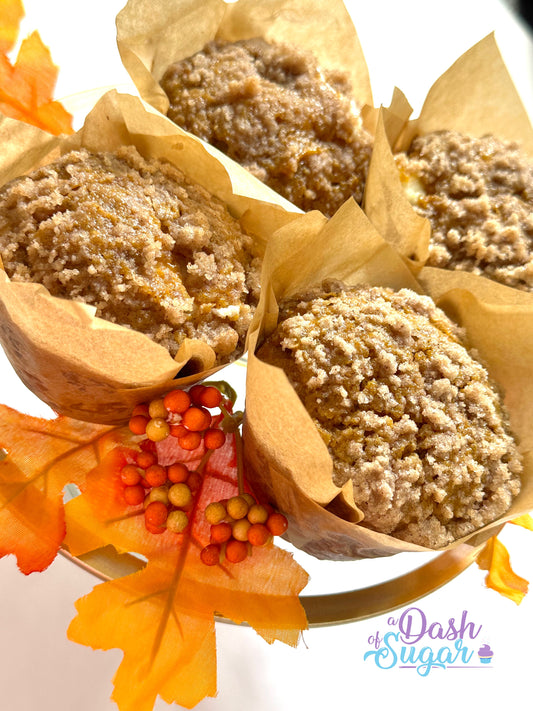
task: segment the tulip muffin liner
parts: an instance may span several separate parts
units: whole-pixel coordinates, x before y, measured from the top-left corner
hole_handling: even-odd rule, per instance
[[[247,477],[252,487],[274,502],[289,518],[288,540],[297,547],[319,558],[340,560],[385,556],[400,552],[431,550],[369,529],[360,524],[364,516],[354,500],[351,482],[340,489],[332,483],[332,461],[326,446],[283,371],[258,359],[254,352],[276,327],[279,300],[321,283],[324,279],[336,279],[350,285],[383,286],[398,289],[405,287],[430,296],[456,322],[465,329],[469,347],[475,349],[493,379],[504,393],[512,429],[525,462],[521,491],[505,516],[439,550],[446,550],[462,543],[478,546],[497,533],[503,523],[533,509],[533,437],[529,428],[533,411],[533,385],[530,378],[533,366],[533,297],[469,274],[463,281],[453,272],[424,268],[417,279],[393,246],[383,239],[353,200],[349,200],[329,221],[317,212],[308,213],[297,223],[277,231],[270,240],[263,263],[262,294],[250,333],[246,390],[246,406],[243,433]]]
[[[372,115],[376,125],[374,147],[367,178],[363,209],[381,235],[398,249],[415,273],[426,263],[431,232],[430,222],[415,212],[405,193],[393,155],[408,149],[415,137],[442,130],[453,130],[468,136],[479,138],[485,135],[492,135],[505,142],[517,142],[524,154],[533,155],[533,128],[498,47],[494,33],[490,33],[462,55],[437,79],[429,90],[418,117],[410,120],[411,110],[406,97],[402,108],[401,98],[395,102],[396,109],[393,116],[386,110],[373,110]]]
[[[166,349],[139,332],[95,317],[94,307],[67,299],[54,298],[41,284],[11,282],[4,271],[0,269],[0,341],[15,370],[26,386],[58,413],[82,420],[110,424],[126,422],[135,404],[177,387],[185,386],[211,375],[221,367],[215,363],[215,353],[209,345],[194,339],[185,340],[174,360]],[[89,112],[81,129],[73,135],[53,137],[36,128],[11,119],[4,119],[0,125],[1,144],[10,146],[0,162],[0,185],[81,146],[93,151],[111,151],[127,144],[134,145],[144,157],[166,160],[175,165],[191,180],[222,201],[248,234],[252,235],[256,252],[261,255],[272,231],[298,217],[299,211],[234,163],[222,162],[201,143],[136,97],[112,90],[104,95]]]
[[[164,114],[168,109],[169,101],[159,83],[168,66],[198,52],[212,39],[236,41],[255,37],[278,43],[287,42],[313,53],[323,68],[329,70],[341,70],[348,73],[354,97],[360,107],[372,103],[370,81],[366,62],[350,15],[341,0],[312,0],[304,3],[293,0],[239,0],[229,4],[222,0],[162,0],[155,5],[149,0],[130,0],[116,18],[117,32],[117,44],[124,66],[130,75],[142,98]]]

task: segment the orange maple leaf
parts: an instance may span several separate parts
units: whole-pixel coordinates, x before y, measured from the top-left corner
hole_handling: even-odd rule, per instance
[[[476,561],[480,569],[488,571],[485,581],[487,586],[518,604],[520,603],[528,591],[528,581],[516,574],[512,569],[508,552],[503,543],[495,536],[488,540],[484,547],[478,556]]]
[[[8,53],[14,46],[18,37],[20,22],[24,15],[24,10],[22,6],[21,0],[1,0],[0,7],[0,53]]]
[[[16,555],[19,567],[25,574],[43,570],[52,562],[65,535],[65,527],[63,507],[63,494],[66,483],[81,485],[87,472],[95,467],[114,441],[110,427],[81,422],[64,417],[49,420],[30,417],[5,406],[0,406],[0,446],[3,451],[3,458],[0,462],[0,557],[9,554]]]
[[[69,626],[68,637],[74,641],[99,649],[122,648],[124,658],[115,678],[114,699],[122,711],[150,711],[158,695],[168,702],[190,707],[216,691],[216,661],[215,616],[219,615],[237,622],[246,622],[270,643],[277,639],[296,646],[302,630],[308,626],[298,595],[307,583],[307,575],[289,553],[271,545],[254,549],[252,555],[239,564],[224,563],[211,567],[201,563],[200,551],[209,541],[209,527],[202,513],[210,501],[227,498],[238,493],[234,435],[227,435],[226,446],[212,453],[208,461],[193,459],[191,454],[181,451],[190,469],[196,462],[203,471],[202,483],[190,515],[190,524],[184,533],[149,534],[145,529],[142,507],[126,507],[121,494],[120,472],[125,463],[131,461],[131,450],[119,448],[110,453],[87,479],[80,496],[68,503],[66,509],[68,533],[65,542],[75,556],[110,543],[119,550],[141,553],[149,559],[146,568],[132,575],[99,585],[76,604],[78,615]],[[158,459],[164,464],[165,447],[158,446]],[[175,446],[170,457],[176,461]]]
[[[5,53],[13,47],[18,35],[20,21],[24,13],[21,0],[9,0],[1,3],[0,25],[1,29],[0,34],[0,112],[7,116],[34,125],[55,135],[73,132],[72,117],[59,102],[52,99],[59,69],[53,64],[49,50],[43,43],[37,31],[22,41],[14,66]]]

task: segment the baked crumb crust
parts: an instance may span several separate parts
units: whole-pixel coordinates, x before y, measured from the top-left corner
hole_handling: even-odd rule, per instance
[[[355,499],[365,516],[362,525],[429,548],[440,548],[498,518],[507,511],[520,488],[521,461],[499,395],[486,370],[463,345],[464,335],[429,298],[405,289],[396,292],[380,287],[343,288],[332,284],[333,291],[314,291],[281,303],[278,327],[257,353],[261,359],[283,368],[327,445],[334,462],[334,481],[339,487],[352,479]]]
[[[372,144],[371,135],[363,129],[346,76],[336,73],[322,71],[311,54],[290,46],[273,44],[257,38],[233,43],[212,41],[201,51],[169,67],[160,82],[170,101],[168,116],[177,124],[221,150],[290,201],[305,211],[317,208],[329,217],[351,196],[361,203]]]
[[[478,138],[468,137],[453,131],[440,131],[415,138],[406,154],[398,154],[396,158],[402,179],[415,210],[430,221],[432,229],[428,262],[430,266],[467,271],[482,275],[511,287],[528,291],[533,291],[533,164],[515,143],[503,142],[492,136]]]
[[[132,145],[110,153],[90,153],[84,149],[70,152],[54,162],[6,185],[0,192],[0,255],[10,280],[40,282],[55,296],[78,300],[95,306],[97,316],[144,333],[174,355],[185,338],[198,338],[213,347],[219,362],[226,362],[243,348],[244,339],[259,293],[259,261],[252,256],[252,242],[223,204],[186,178],[181,171],[167,162],[143,158]]]

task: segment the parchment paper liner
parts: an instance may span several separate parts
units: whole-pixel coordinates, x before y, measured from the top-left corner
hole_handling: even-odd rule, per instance
[[[164,392],[176,385],[184,385],[207,376],[216,371],[214,350],[199,341],[187,340],[173,360],[165,349],[142,334],[94,317],[95,308],[68,300],[53,297],[40,285],[24,283],[11,283],[4,271],[0,269],[0,341],[21,380],[40,398],[58,412],[78,419],[109,423],[125,422],[135,404]],[[164,158],[174,163],[191,179],[225,202],[232,213],[255,238],[257,246],[262,250],[271,232],[278,227],[298,217],[298,210],[234,163],[221,161],[203,144],[135,97],[111,91],[103,96],[88,115],[82,128],[72,136],[59,138],[51,137],[38,129],[10,119],[0,121],[0,142],[10,148],[0,159],[0,184],[51,160],[60,153],[83,146],[91,150],[112,150],[123,144],[133,144],[146,157]],[[173,380],[186,366],[195,373]]]
[[[414,137],[439,130],[453,130],[475,137],[491,134],[504,141],[517,141],[525,153],[533,157],[533,129],[526,110],[514,85],[497,45],[494,33],[490,33],[458,58],[432,85],[424,102],[418,118],[409,120],[410,108],[407,100],[403,106],[397,99],[392,120],[390,111],[383,111],[378,119],[376,110],[366,109],[369,114],[367,121],[373,120],[377,123],[373,153],[369,168],[364,199],[364,210],[383,237],[392,243],[407,260],[411,268],[416,272],[427,260],[430,235],[430,222],[415,212],[405,194],[392,154],[408,149]]]
[[[289,517],[288,538],[294,545],[319,558],[342,559],[383,556],[403,551],[425,551],[429,550],[367,529],[358,523],[362,516],[353,499],[351,484],[340,490],[331,483],[332,462],[326,447],[283,372],[277,368],[262,362],[254,355],[255,348],[276,326],[278,301],[328,277],[337,278],[348,284],[384,285],[394,288],[408,287],[435,297],[438,303],[467,330],[469,340],[505,392],[513,429],[519,440],[525,463],[522,491],[507,514],[499,520],[452,544],[449,548],[462,542],[478,545],[496,533],[502,522],[533,509],[533,464],[531,423],[533,410],[533,295],[523,294],[472,275],[459,284],[456,273],[424,268],[418,282],[400,256],[377,232],[353,200],[349,200],[329,221],[314,211],[276,233],[269,242],[263,266],[263,287],[261,301],[251,330],[247,377],[244,440],[247,476],[253,487],[275,502]]]
[[[239,0],[231,5],[219,0],[162,0],[157,3],[147,0],[130,0],[117,17],[117,44],[124,66],[130,75],[141,97],[164,114],[168,111],[169,99],[158,84],[168,66],[201,50],[207,42],[216,39],[234,41],[261,36],[268,41],[286,42],[310,51],[315,55],[323,69],[341,69],[350,75],[354,97],[360,107],[372,104],[372,95],[367,65],[349,13],[341,0]]]

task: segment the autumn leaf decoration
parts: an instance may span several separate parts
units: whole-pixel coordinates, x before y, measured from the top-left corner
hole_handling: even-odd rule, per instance
[[[53,64],[49,50],[44,44],[36,30],[21,42],[16,60],[13,65],[8,56],[15,46],[18,37],[20,22],[24,14],[21,0],[2,0],[0,4],[0,112],[6,116],[34,125],[55,135],[73,133],[72,117],[59,102],[52,99],[58,73],[57,67]]]
[[[504,544],[495,536],[488,540],[476,560],[480,569],[488,571],[485,580],[487,586],[519,605],[528,591],[528,581],[516,574],[511,567],[509,554]],[[517,525],[533,532],[533,519],[530,514],[526,514],[513,519],[510,523]]]
[[[121,648],[125,655],[116,675],[113,698],[121,711],[150,711],[158,696],[168,702],[190,707],[216,692],[216,655],[215,616],[221,616],[239,623],[246,622],[270,643],[276,640],[295,646],[308,623],[298,595],[307,583],[307,575],[289,553],[273,545],[272,534],[264,545],[244,544],[247,555],[236,563],[223,556],[224,543],[218,559],[207,566],[201,554],[212,541],[212,525],[204,514],[208,504],[244,499],[245,479],[238,453],[240,437],[237,418],[228,411],[211,420],[201,442],[184,450],[185,440],[169,435],[157,443],[124,427],[93,425],[61,417],[51,421],[24,416],[7,407],[0,407],[0,444],[5,455],[0,464],[0,556],[14,552],[24,573],[41,570],[52,561],[65,535],[64,544],[75,557],[111,545],[119,551],[137,554],[147,563],[136,573],[98,585],[77,603],[78,614],[68,630],[69,639],[97,649]],[[150,486],[150,476],[161,469],[170,474],[172,467],[186,472],[191,499],[179,504],[188,524],[178,533],[167,523],[159,528],[148,525],[147,513],[149,499],[159,500],[164,486]],[[125,473],[133,468],[140,471],[147,496],[132,502],[126,495]],[[80,493],[63,506],[63,491],[67,483],[74,483]],[[280,515],[258,502],[253,505],[274,520]],[[170,496],[173,481],[165,482]],[[141,464],[142,456],[154,465]]]
[[[114,445],[114,436],[110,427],[81,422],[61,417],[54,420],[47,420],[25,416],[6,406],[0,406],[0,445],[3,449],[0,464],[0,557],[9,554],[15,554],[20,570],[26,574],[44,570],[54,559],[65,535],[65,525],[63,509],[63,492],[68,483],[80,485],[87,473],[96,466],[107,449]]]

